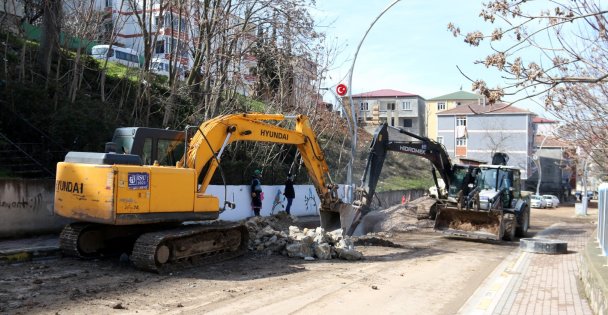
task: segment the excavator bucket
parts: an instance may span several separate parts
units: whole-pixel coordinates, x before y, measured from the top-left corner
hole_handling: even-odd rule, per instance
[[[342,228],[345,234],[349,230],[355,218],[356,213],[357,213],[351,204],[341,203],[336,205],[332,211],[321,210],[320,215],[321,227],[327,231],[331,231]]]
[[[490,211],[460,210],[454,207],[446,207],[439,209],[435,222],[434,230],[452,236],[476,239],[499,240],[503,237],[502,219],[503,217],[501,211]]]

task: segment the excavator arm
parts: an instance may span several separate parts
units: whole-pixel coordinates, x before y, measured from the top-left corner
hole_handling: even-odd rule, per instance
[[[414,134],[402,129],[390,127],[385,123],[378,127],[371,142],[365,171],[362,178],[362,182],[359,190],[361,195],[367,196],[361,204],[365,204],[368,208],[371,203],[371,197],[374,193],[379,179],[386,155],[387,151],[392,151],[419,156],[429,160],[433,165],[433,175],[436,176],[434,172],[438,171],[445,184],[449,187],[452,176],[452,170],[453,166],[449,157],[442,144],[436,142],[428,138]],[[398,141],[389,139],[389,128],[392,128],[401,133],[417,139],[419,141]]]
[[[370,145],[368,159],[360,187],[357,189],[355,199],[353,205],[355,209],[354,222],[346,233],[351,235],[362,218],[369,212],[372,201],[385,159],[388,151],[392,151],[415,155],[422,157],[430,161],[433,165],[432,172],[436,184],[438,186],[436,172],[437,170],[448,188],[452,175],[452,164],[449,156],[442,145],[426,137],[420,136],[399,128],[394,128],[385,123],[376,129],[374,136]],[[389,128],[393,128],[397,132],[401,133],[416,139],[416,141],[398,141],[389,139]]]
[[[282,121],[291,117],[278,114],[266,114],[255,113],[251,114],[236,114],[220,116],[203,123],[189,142],[183,159],[178,163],[178,167],[186,167],[195,169],[197,178],[203,177],[198,192],[204,192],[208,186],[214,173],[220,162],[222,153],[228,144],[237,141],[257,141],[296,145],[300,153],[310,178],[314,185],[321,201],[321,206],[320,210],[322,227],[329,229],[338,228],[350,223],[346,217],[343,221],[340,216],[348,217],[351,210],[337,196],[337,185],[332,182],[325,158],[307,117],[302,115],[295,116],[296,124],[293,130],[284,128],[275,124],[267,123],[271,121]]]

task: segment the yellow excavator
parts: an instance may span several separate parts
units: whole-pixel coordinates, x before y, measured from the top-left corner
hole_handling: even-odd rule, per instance
[[[226,146],[235,141],[257,141],[296,145],[301,154],[304,164],[321,200],[321,226],[327,229],[346,227],[352,219],[352,208],[337,197],[337,185],[332,183],[326,161],[307,117],[301,115],[290,117],[278,114],[251,113],[220,116],[183,131],[131,127],[116,129],[112,143],[107,143],[105,153],[69,152],[64,161],[57,165],[54,211],[57,215],[76,220],[64,228],[60,236],[60,246],[65,254],[80,257],[94,257],[110,251],[120,250],[130,254],[131,261],[140,269],[163,272],[239,256],[247,250],[248,230],[241,224],[216,222],[222,210],[235,206],[227,201],[221,208],[218,197],[205,193]],[[295,118],[295,128],[291,131],[271,122]]]

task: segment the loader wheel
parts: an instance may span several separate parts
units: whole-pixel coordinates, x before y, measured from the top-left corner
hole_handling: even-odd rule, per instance
[[[509,213],[510,214],[505,214],[503,218],[504,229],[503,240],[506,241],[513,241],[515,238],[515,231],[516,219],[514,215]]]
[[[518,221],[518,225],[516,231],[516,235],[519,237],[525,237],[527,233],[529,227],[530,217],[530,212],[528,207],[526,205],[522,211]]]

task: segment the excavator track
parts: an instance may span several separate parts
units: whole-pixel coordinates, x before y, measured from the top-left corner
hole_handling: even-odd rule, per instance
[[[136,240],[131,257],[131,260],[137,268],[160,273],[165,273],[177,270],[196,267],[202,265],[227,260],[242,255],[247,251],[248,231],[244,225],[236,223],[215,223],[213,224],[188,225],[177,228],[143,234]]]
[[[91,258],[95,256],[95,253],[90,251],[91,246],[95,246],[97,244],[90,244],[90,242],[94,242],[94,240],[88,240],[82,237],[88,229],[95,225],[94,224],[84,223],[73,223],[65,226],[60,235],[60,248],[64,255],[82,258]]]

